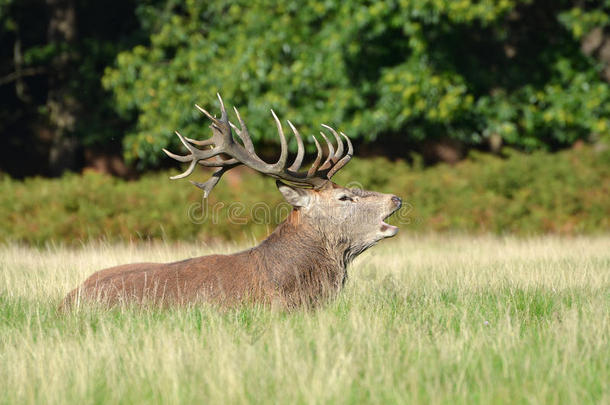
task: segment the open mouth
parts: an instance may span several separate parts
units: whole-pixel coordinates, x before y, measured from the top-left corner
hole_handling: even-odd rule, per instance
[[[390,214],[383,218],[381,225],[381,231],[389,236],[394,236],[398,231],[398,227],[389,224],[385,222],[385,221],[398,211],[399,207],[395,208]]]

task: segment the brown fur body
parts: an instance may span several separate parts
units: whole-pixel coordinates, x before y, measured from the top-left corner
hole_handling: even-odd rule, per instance
[[[297,211],[293,211],[290,217],[259,245],[253,248],[230,255],[209,255],[166,264],[156,263],[139,263],[118,266],[98,271],[89,277],[81,286],[70,292],[64,301],[64,306],[72,306],[76,301],[94,299],[111,305],[133,301],[160,304],[191,302],[201,300],[227,304],[249,301],[280,304],[288,307],[312,303],[339,290],[346,276],[346,263],[341,252],[325,249],[323,244],[311,238],[302,239],[307,230],[294,226],[299,220]]]
[[[313,304],[338,292],[344,283],[347,275],[346,266],[356,256],[381,239],[395,234],[397,230],[381,221],[401,206],[395,196],[367,191],[346,189],[333,184],[322,190],[301,190],[278,184],[283,194],[295,207],[287,219],[266,239],[256,247],[230,255],[210,255],[166,264],[142,263],[118,266],[96,272],[64,299],[63,308],[71,307],[82,301],[98,301],[111,305],[132,302],[161,305],[206,301],[227,305],[250,301],[289,307]]]

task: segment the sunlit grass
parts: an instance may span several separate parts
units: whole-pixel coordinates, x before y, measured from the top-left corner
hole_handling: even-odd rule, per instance
[[[0,248],[0,401],[8,403],[82,404],[95,403],[365,403],[486,404],[494,403],[565,404],[610,403],[610,237],[560,239],[552,237],[529,239],[478,237],[413,236],[382,243],[359,258],[351,267],[348,285],[337,299],[315,310],[284,313],[256,307],[222,310],[203,305],[165,310],[132,308],[107,311],[91,308],[61,315],[55,311],[63,295],[96,269],[134,261],[168,261],[219,251],[235,251],[239,246],[158,245],[86,245],[79,249],[52,247],[42,250],[9,245]]]

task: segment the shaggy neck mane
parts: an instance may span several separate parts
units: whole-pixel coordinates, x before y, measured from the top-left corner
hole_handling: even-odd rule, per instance
[[[313,261],[325,260],[334,262],[338,265],[347,265],[344,263],[344,253],[345,247],[339,246],[331,241],[328,237],[303,220],[301,212],[296,208],[288,216],[286,220],[282,223],[264,240],[259,245],[254,248],[259,251],[263,251],[269,255],[289,259],[293,264],[310,263]]]
[[[323,285],[331,290],[335,290],[342,286],[346,277],[346,248],[334,243],[310,224],[305,222],[300,211],[296,209],[291,212],[286,220],[281,224],[263,241],[257,246],[250,250],[260,264],[259,269],[266,273],[275,285],[284,287],[294,283],[298,284]]]

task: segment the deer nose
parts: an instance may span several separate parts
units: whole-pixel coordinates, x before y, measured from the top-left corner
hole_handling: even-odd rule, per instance
[[[392,196],[391,198],[392,202],[400,208],[402,204],[402,199],[396,196]]]

